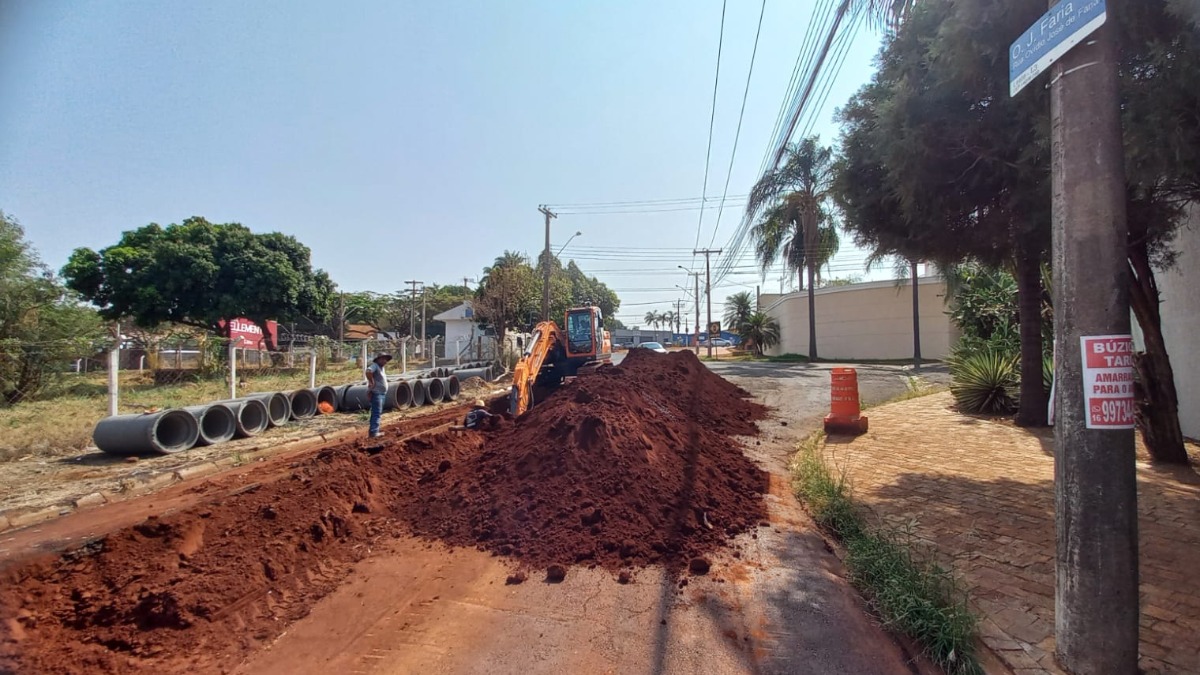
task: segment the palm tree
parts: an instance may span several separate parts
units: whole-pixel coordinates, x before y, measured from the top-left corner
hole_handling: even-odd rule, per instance
[[[832,152],[829,148],[820,146],[816,137],[809,137],[787,147],[782,165],[763,175],[751,190],[746,212],[752,219],[761,217],[751,232],[756,241],[756,255],[765,272],[781,253],[789,269],[806,269],[809,306],[809,359],[817,359],[814,289],[817,269],[832,257],[831,249],[836,249],[836,231],[822,236],[822,226],[833,228],[829,213],[824,207],[829,198],[834,174]],[[822,250],[822,238],[835,245]]]
[[[660,317],[662,321],[670,332],[676,322],[675,311],[669,310],[662,313]]]
[[[651,310],[644,315],[644,320],[648,326],[656,328],[661,321],[661,315],[657,311]]]
[[[743,343],[753,348],[758,356],[762,356],[764,348],[769,348],[779,343],[780,337],[780,328],[778,322],[765,313],[761,312],[754,312],[748,316],[739,328]]]
[[[728,296],[725,301],[724,321],[729,328],[740,333],[742,326],[750,315],[755,311],[753,295],[748,291],[743,291]]]

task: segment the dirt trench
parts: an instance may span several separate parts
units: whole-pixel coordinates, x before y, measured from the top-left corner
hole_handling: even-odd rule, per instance
[[[266,475],[204,483],[205,499],[178,512],[152,517],[66,552],[11,562],[0,571],[0,672],[205,672],[226,670],[274,639],[340,583],[357,563],[392,538],[414,535],[437,545],[477,547],[508,560],[517,583],[534,571],[562,577],[575,565],[611,570],[615,584],[642,567],[659,564],[673,573],[704,570],[708,555],[765,519],[766,475],[744,456],[734,435],[752,435],[766,411],[742,390],[711,373],[689,351],[664,356],[646,352],[572,381],[517,421],[502,419],[485,433],[434,432],[381,444],[361,440],[322,449]]]

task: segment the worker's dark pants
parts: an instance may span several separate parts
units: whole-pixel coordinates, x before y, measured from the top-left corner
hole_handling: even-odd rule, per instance
[[[386,396],[386,393],[371,393],[370,398],[370,409],[369,434],[373,436],[379,433],[380,425],[380,420]]]

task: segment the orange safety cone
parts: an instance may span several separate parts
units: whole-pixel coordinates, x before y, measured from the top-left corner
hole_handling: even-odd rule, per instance
[[[824,418],[824,428],[826,433],[859,434],[865,433],[868,428],[868,418],[861,413],[856,370],[852,368],[833,368],[831,374],[831,413]]]

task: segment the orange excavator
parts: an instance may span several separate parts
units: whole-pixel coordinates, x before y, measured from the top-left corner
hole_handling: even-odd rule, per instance
[[[515,368],[509,410],[514,417],[523,414],[534,404],[535,392],[540,395],[561,385],[566,378],[596,369],[601,365],[611,362],[611,335],[603,326],[603,318],[599,307],[589,306],[566,310],[562,329],[552,320],[543,321],[536,326],[531,339]]]

